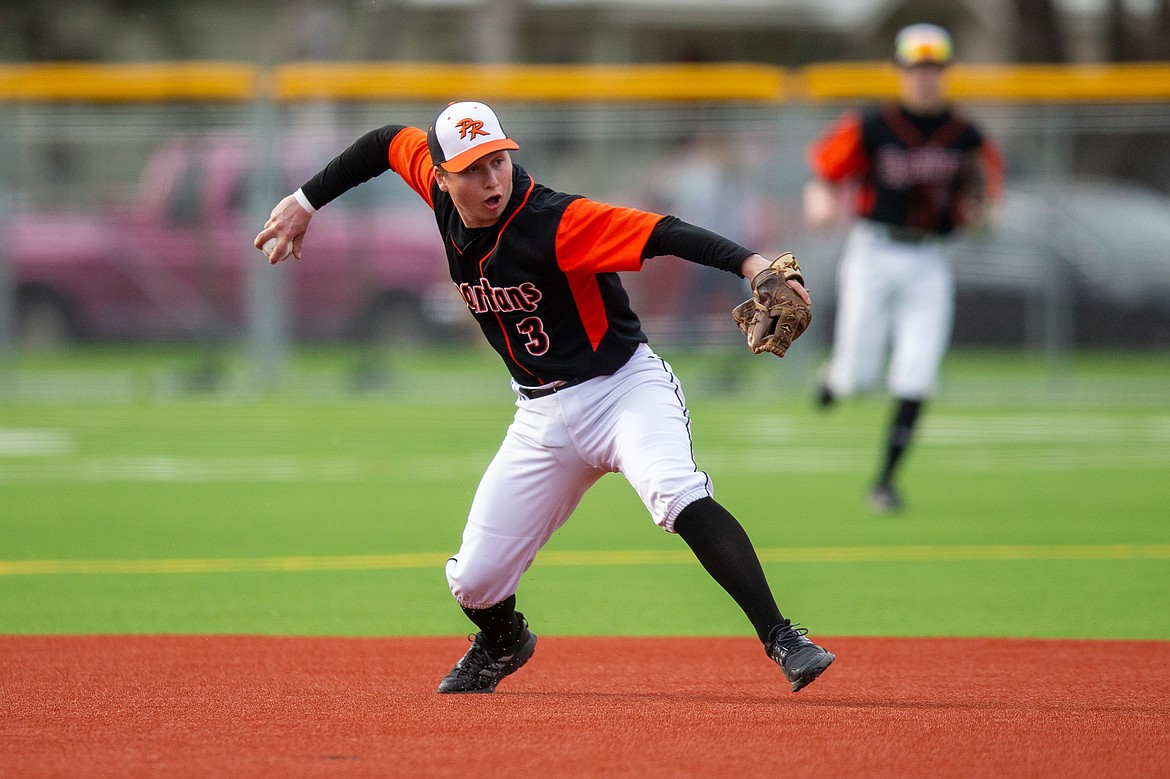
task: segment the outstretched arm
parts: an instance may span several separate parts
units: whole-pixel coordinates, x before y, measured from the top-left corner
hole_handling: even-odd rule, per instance
[[[661,219],[655,226],[643,252],[644,257],[664,255],[673,255],[689,261],[717,268],[740,275],[749,280],[753,279],[762,271],[770,267],[773,261],[709,230],[690,224],[671,215]],[[808,295],[803,286],[794,279],[788,282],[805,302],[809,302]]]
[[[273,210],[267,222],[254,241],[255,247],[263,251],[266,243],[272,239],[276,239],[266,252],[270,263],[274,264],[290,256],[300,259],[303,240],[311,218],[315,211],[351,189],[385,172],[390,170],[389,149],[394,137],[404,128],[400,125],[386,125],[364,135],[331,161],[293,194],[282,199]]]

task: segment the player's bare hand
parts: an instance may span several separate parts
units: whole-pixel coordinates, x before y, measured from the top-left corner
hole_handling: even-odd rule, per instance
[[[796,291],[805,304],[811,306],[811,298],[806,288],[796,279],[787,279],[786,284],[795,291]]]
[[[264,227],[254,240],[254,246],[266,255],[270,264],[275,264],[291,256],[301,260],[303,239],[312,216],[298,201],[295,195],[289,195],[280,201],[273,210]]]

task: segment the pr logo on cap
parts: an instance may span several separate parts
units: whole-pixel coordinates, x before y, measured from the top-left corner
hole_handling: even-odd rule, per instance
[[[465,118],[456,123],[456,127],[460,130],[460,139],[474,142],[479,135],[490,136],[491,133],[483,129],[484,125],[483,121]]]
[[[428,130],[428,147],[434,164],[450,172],[460,172],[484,155],[497,151],[519,149],[519,145],[507,137],[496,115],[487,105],[476,102],[459,102],[450,104],[437,118]]]

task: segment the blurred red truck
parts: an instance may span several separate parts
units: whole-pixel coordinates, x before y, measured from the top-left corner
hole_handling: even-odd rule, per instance
[[[247,320],[249,263],[266,263],[251,243],[267,214],[255,215],[251,194],[254,156],[238,138],[198,137],[169,140],[148,162],[132,202],[84,211],[31,212],[19,209],[9,215],[7,251],[15,293],[15,321],[18,340],[26,346],[76,339],[172,341],[229,340],[242,336]],[[285,263],[265,271],[284,275],[291,332],[298,340],[430,340],[452,337],[467,318],[450,277],[432,214],[407,188],[372,184],[356,189],[316,215],[304,246],[305,261]],[[282,151],[281,193],[291,192],[324,161]]]

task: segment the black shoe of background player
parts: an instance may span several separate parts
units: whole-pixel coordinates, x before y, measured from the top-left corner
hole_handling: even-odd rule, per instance
[[[836,397],[826,384],[822,384],[818,386],[815,401],[818,408],[822,410],[826,410],[832,407],[836,401]]]
[[[880,515],[889,515],[898,513],[903,509],[904,504],[898,492],[890,484],[879,484],[872,489],[867,500],[867,505],[872,513]]]

